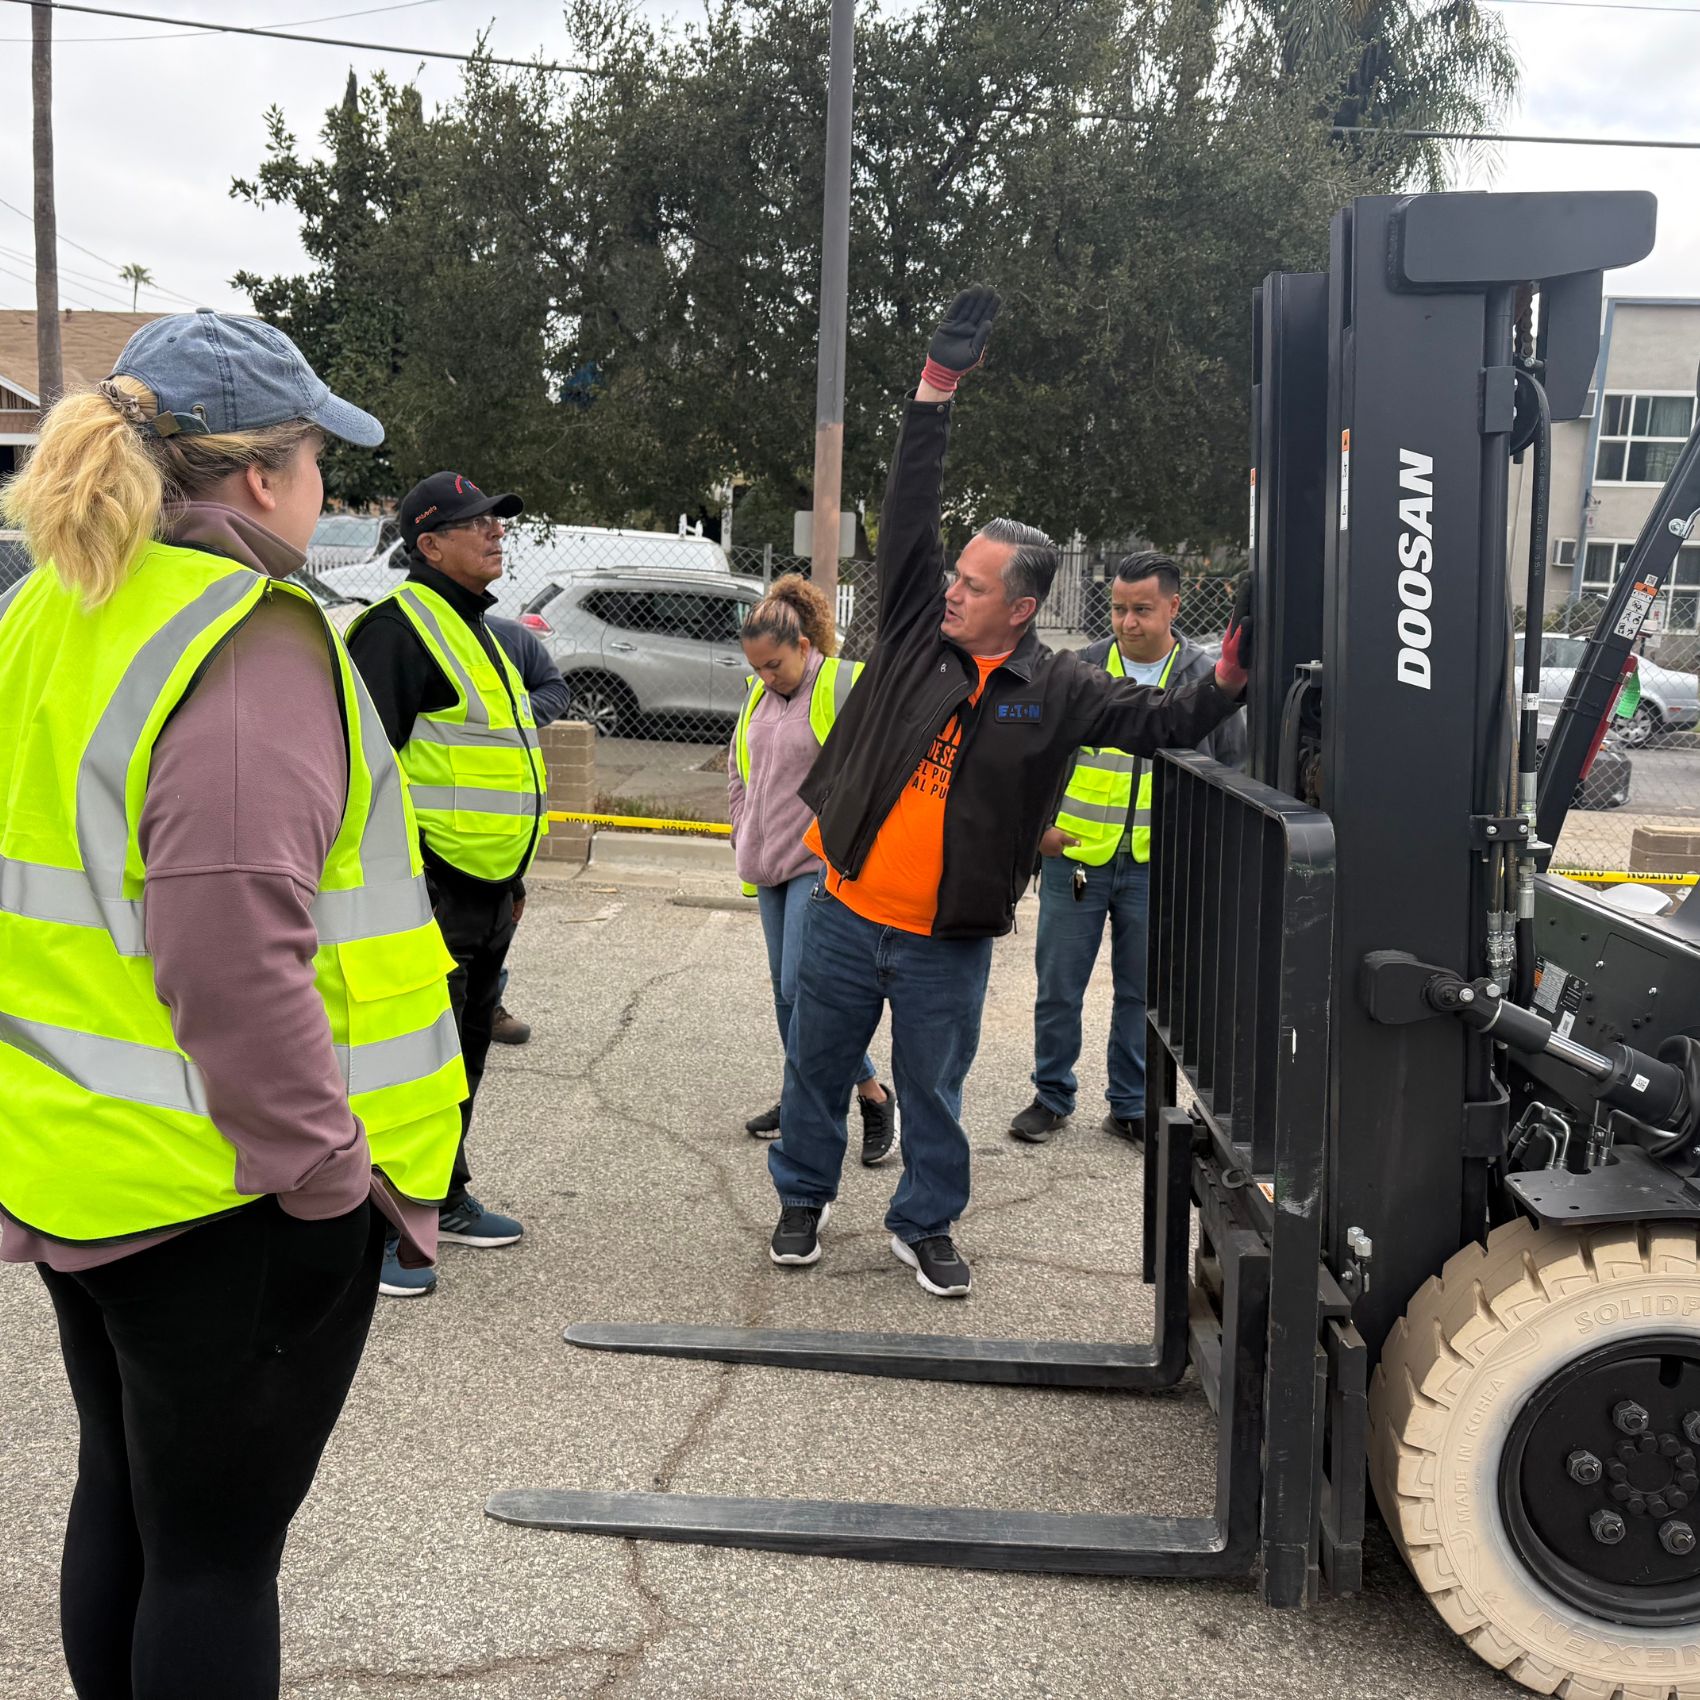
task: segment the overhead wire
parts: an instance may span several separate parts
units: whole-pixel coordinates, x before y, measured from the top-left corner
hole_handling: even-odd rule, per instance
[[[54,36],[54,47],[69,44],[129,43],[192,38],[218,32],[198,27],[183,30],[154,32],[137,35]],[[288,28],[410,9],[429,4],[438,4],[441,0],[393,0],[390,4],[308,18],[282,21],[278,24],[261,26],[267,28]],[[34,37],[0,37],[0,43],[13,44],[30,43]]]

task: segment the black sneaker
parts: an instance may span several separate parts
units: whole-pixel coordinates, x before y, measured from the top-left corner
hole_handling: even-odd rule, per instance
[[[1144,1116],[1133,1118],[1121,1118],[1108,1113],[1101,1125],[1102,1132],[1135,1144],[1142,1144],[1144,1135]]]
[[[749,1118],[744,1125],[747,1133],[753,1137],[763,1139],[771,1139],[777,1137],[780,1129],[780,1116],[781,1106],[777,1103],[769,1109]]]
[[[1030,1105],[1013,1118],[1009,1130],[1012,1137],[1027,1143],[1040,1144],[1048,1142],[1054,1133],[1063,1127],[1070,1118],[1052,1111],[1037,1096]]]
[[[865,1097],[858,1097],[863,1127],[861,1162],[864,1166],[876,1166],[892,1153],[896,1137],[896,1099],[890,1088],[886,1087],[886,1097],[877,1103]]]
[[[770,1257],[775,1264],[791,1266],[812,1265],[821,1255],[818,1231],[829,1217],[831,1208],[829,1204],[819,1208],[787,1206],[783,1208],[770,1243]]]
[[[915,1269],[918,1283],[928,1292],[941,1297],[962,1297],[970,1294],[971,1272],[967,1262],[948,1235],[933,1236],[909,1246],[894,1234],[890,1246],[901,1261]]]

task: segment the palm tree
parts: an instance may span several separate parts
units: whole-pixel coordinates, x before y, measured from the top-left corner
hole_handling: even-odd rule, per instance
[[[138,263],[130,263],[121,268],[119,274],[120,280],[132,282],[132,311],[136,310],[139,287],[153,285],[153,278],[150,270]]]
[[[1485,130],[1503,114],[1518,92],[1519,66],[1500,18],[1476,0],[1259,0],[1278,33],[1283,69],[1289,76],[1319,75],[1326,89],[1318,111],[1335,125],[1366,129]],[[1405,140],[1377,144],[1369,137],[1342,136],[1337,144],[1356,156],[1375,146],[1375,159],[1393,181],[1436,189],[1447,186],[1447,143]],[[1460,151],[1481,160],[1482,146],[1466,144]]]

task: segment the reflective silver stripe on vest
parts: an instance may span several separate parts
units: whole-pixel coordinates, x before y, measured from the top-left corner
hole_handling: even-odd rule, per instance
[[[144,955],[138,906],[123,899],[123,878],[129,831],[125,794],[126,779],[148,716],[159,700],[172,673],[197,636],[263,589],[264,580],[256,573],[239,569],[217,580],[163,626],[139,651],[103,712],[81,760],[76,781],[76,832],[85,875],[121,955]]]
[[[857,679],[856,666],[849,661],[839,660],[834,681],[834,718],[841,714]]]
[[[536,792],[522,793],[500,790],[450,786],[424,786],[414,785],[411,792],[416,811],[450,812],[455,811],[522,816],[535,816],[541,812],[543,800]]]
[[[108,929],[122,955],[146,955],[143,933],[143,906],[140,900],[100,899],[81,871],[0,858],[0,911],[35,921]],[[433,915],[424,877],[409,875],[406,879],[382,882],[348,890],[321,892],[310,906],[320,944],[334,944],[412,930],[425,924]]]
[[[403,584],[395,594],[432,637],[454,674],[464,702],[465,722],[468,726],[489,724],[488,710],[480,693],[449,642],[433,612],[420,597]],[[420,714],[409,737],[416,736],[418,726],[425,723],[425,716]]]
[[[1133,772],[1138,769],[1142,760],[1139,756],[1105,747],[1093,750],[1090,754],[1081,751],[1076,765],[1095,771],[1116,775]]]
[[[403,798],[405,780],[376,707],[357,669],[349,661],[346,674],[352,679],[357,706],[363,759],[371,781],[371,799],[358,853],[363,882],[370,886],[411,883],[417,886],[419,902],[430,911],[422,874],[416,872],[412,859],[413,835]],[[407,922],[403,928],[374,923],[361,925],[358,931],[340,935],[338,943],[348,938],[401,930],[421,922]],[[387,914],[388,899],[373,898]],[[322,928],[321,941],[331,942]]]
[[[1127,820],[1128,805],[1084,803],[1074,801],[1065,796],[1063,806],[1058,812],[1081,820],[1106,824],[1114,824]]]
[[[7,1044],[100,1097],[149,1105],[201,1117],[208,1115],[205,1085],[192,1060],[176,1052],[0,1014],[0,1043]],[[429,1028],[356,1047],[336,1046],[339,1068],[349,1095],[375,1091],[430,1077],[462,1054],[452,1011],[446,1009]]]
[[[451,746],[467,746],[497,748],[514,748],[518,741],[516,728],[494,728],[486,724],[461,724],[431,720],[420,714],[409,733],[409,741]]]
[[[446,1008],[431,1027],[357,1047],[336,1046],[340,1068],[350,1097],[426,1079],[463,1054],[452,1010]]]
[[[0,1012],[0,1043],[6,1043],[96,1095],[152,1105],[201,1117],[207,1114],[205,1088],[197,1069],[187,1057],[175,1052],[22,1019]]]

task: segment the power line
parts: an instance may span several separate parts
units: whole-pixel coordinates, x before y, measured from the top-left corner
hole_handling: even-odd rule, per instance
[[[136,35],[56,36],[54,45],[74,44],[125,43],[191,38],[206,33],[198,28]],[[395,0],[392,4],[370,7],[360,10],[286,21],[263,28],[288,28],[409,9],[424,5],[440,3],[440,0]],[[18,44],[33,41],[32,37],[0,38],[0,42]]]
[[[1656,139],[1502,134],[1481,132],[1456,132],[1422,129],[1386,128],[1375,126],[1331,126],[1332,132],[1337,135],[1383,136],[1430,140],[1499,143],[1525,143],[1578,146],[1641,148],[1684,150],[1700,150],[1700,140],[1670,140]]]
[[[105,265],[113,268],[115,272],[119,269],[118,264],[60,233],[58,240],[60,244],[72,247]],[[194,307],[201,305],[196,299],[158,285],[152,285],[153,293],[166,296]],[[0,196],[0,205],[33,225],[33,217]]]
[[[1663,5],[1638,3],[1634,0],[1485,0],[1490,4],[1536,5],[1577,9],[1672,13],[1700,13],[1700,6],[1680,4]]]
[[[349,48],[361,51],[451,61],[465,64],[476,63],[559,74],[599,77],[608,74],[592,67],[403,46],[313,35],[277,29],[212,22],[94,6],[71,0],[8,0],[18,5],[43,5],[53,10],[138,21],[187,26],[195,32],[223,33]]]
[[[58,277],[70,279],[74,287],[88,289],[92,292],[104,296],[118,308],[128,311],[144,311],[138,307],[123,309],[121,279],[117,277],[107,280],[61,265],[58,269]],[[0,244],[0,255],[16,263],[28,266],[33,271],[36,262],[31,254]],[[158,293],[155,286],[149,283],[139,285],[140,293]],[[120,282],[120,288],[112,289],[112,282]]]
[[[61,290],[60,294],[74,306],[89,311],[100,311],[101,309],[93,307],[86,301]],[[12,270],[4,265],[0,265],[0,272],[17,280],[33,286],[33,278]]]

